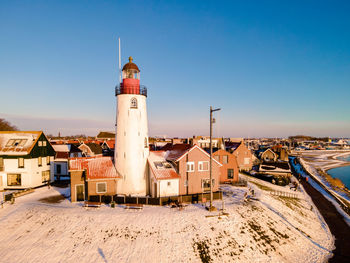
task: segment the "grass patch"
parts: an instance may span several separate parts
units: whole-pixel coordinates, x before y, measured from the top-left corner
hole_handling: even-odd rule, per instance
[[[269,187],[252,181],[249,182],[252,183],[262,190],[267,191],[273,191],[273,189]]]

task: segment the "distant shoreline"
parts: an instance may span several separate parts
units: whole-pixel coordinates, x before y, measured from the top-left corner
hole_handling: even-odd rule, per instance
[[[332,178],[335,178],[341,181],[345,188],[337,188],[341,191],[347,194],[350,199],[350,190],[346,186],[342,180],[336,177],[334,177],[328,173],[329,170],[337,168],[346,166],[350,166],[350,162],[340,160],[337,158],[350,155],[350,151],[336,151],[332,150],[332,152],[326,151],[303,151],[302,153],[298,154],[307,164],[311,166],[315,169],[319,169],[325,173]],[[318,175],[327,181],[324,175],[317,172]],[[334,187],[329,181],[329,183]]]
[[[310,151],[294,152],[306,161],[313,165],[314,166],[316,166],[326,172],[327,171],[331,169],[332,169],[345,166],[350,166],[350,162],[340,160],[337,158],[350,155],[350,150],[327,150],[323,151]]]

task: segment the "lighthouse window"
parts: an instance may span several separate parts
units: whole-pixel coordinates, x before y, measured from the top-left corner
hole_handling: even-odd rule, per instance
[[[133,108],[137,109],[138,107],[137,103],[137,99],[136,98],[132,98],[131,100],[131,104],[130,108]]]

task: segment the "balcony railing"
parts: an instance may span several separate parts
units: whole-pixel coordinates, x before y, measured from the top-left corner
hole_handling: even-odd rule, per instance
[[[147,90],[146,86],[142,85],[128,85],[127,88],[124,88],[122,84],[115,86],[115,96],[117,96],[121,94],[132,94],[143,95],[147,97]]]

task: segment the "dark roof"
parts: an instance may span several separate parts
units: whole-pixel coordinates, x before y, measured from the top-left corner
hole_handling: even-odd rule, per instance
[[[289,164],[288,162],[263,162],[261,165],[262,168],[266,170],[272,170],[277,168],[282,169],[288,170],[290,169]],[[276,168],[272,168],[272,166],[274,167]]]
[[[115,133],[111,132],[101,132],[95,137],[98,138],[115,138]]]
[[[68,159],[69,155],[69,153],[67,152],[56,152],[56,158],[59,159]]]
[[[129,57],[129,63],[128,63],[124,65],[122,70],[124,71],[125,70],[137,70],[139,73],[140,71],[137,65],[132,62],[133,58],[132,60],[132,57]]]
[[[241,142],[225,142],[225,148],[228,148],[233,150],[233,151],[237,149],[241,144]]]
[[[86,143],[86,145],[90,148],[93,153],[98,154],[102,154],[102,147],[99,145],[95,143]]]
[[[71,145],[70,150],[70,152],[82,152],[77,146],[76,144],[69,144]]]
[[[166,159],[171,161],[175,161],[176,160],[192,148],[193,147],[189,144],[175,144],[171,146],[173,147],[169,147],[167,150],[168,155],[167,155]]]

